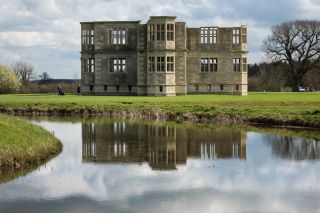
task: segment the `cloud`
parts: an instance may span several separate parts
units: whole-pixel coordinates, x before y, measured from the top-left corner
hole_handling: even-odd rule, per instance
[[[12,46],[17,47],[33,47],[42,46],[55,47],[59,46],[59,43],[56,38],[56,33],[44,32],[3,32],[1,33],[0,34],[0,46],[5,47],[3,46],[10,47]]]
[[[0,48],[0,54],[3,60],[6,61],[17,61],[21,59],[21,55],[19,54],[14,53],[11,51],[6,50],[8,49],[4,49]]]
[[[45,70],[54,78],[71,78],[76,73],[80,73],[80,21],[125,20],[141,20],[145,23],[151,15],[176,15],[179,21],[186,21],[189,27],[198,27],[206,25],[221,26],[238,26],[242,24],[248,24],[249,48],[249,63],[258,62],[264,60],[261,56],[261,47],[262,41],[270,31],[270,26],[286,21],[296,19],[320,19],[320,0],[284,0],[276,1],[264,0],[258,1],[248,0],[230,1],[208,0],[144,0],[98,0],[94,1],[82,0],[48,0],[44,1],[38,0],[0,0],[0,47],[2,52],[7,54],[0,58],[0,63],[11,64],[18,57],[24,60],[30,61],[40,70],[35,70],[39,73]],[[69,70],[59,71],[62,63]],[[46,66],[45,62],[50,62],[50,66]],[[65,53],[60,56],[56,53]],[[52,62],[51,55],[55,56]]]
[[[315,19],[319,19],[320,17],[320,1],[318,0],[300,0],[300,4],[302,5],[304,12],[305,17],[308,18]]]

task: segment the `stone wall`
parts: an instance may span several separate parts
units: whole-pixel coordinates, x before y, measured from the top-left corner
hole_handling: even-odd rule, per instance
[[[220,93],[247,95],[247,72],[243,72],[242,67],[240,63],[241,71],[236,73],[233,69],[233,59],[236,58],[242,59],[247,57],[247,52],[243,50],[241,38],[239,44],[232,44],[232,30],[235,28],[217,28],[217,40],[216,44],[202,44],[200,41],[200,28],[187,28],[187,35],[188,39],[187,46],[188,50],[187,59],[187,69],[186,73],[187,77],[187,93]],[[217,70],[213,72],[201,72],[201,58],[217,58]]]
[[[82,43],[81,48],[82,93],[87,94],[118,95],[181,95],[189,93],[221,93],[247,95],[247,69],[245,64],[247,55],[246,30],[246,26],[231,28],[217,28],[217,43],[201,43],[200,36],[201,28],[187,28],[186,22],[176,22],[176,17],[166,16],[150,17],[150,19],[146,24],[142,24],[138,21],[83,22],[81,24],[81,33],[84,29],[89,32],[94,32],[93,43]],[[174,57],[174,72],[150,72],[148,69],[148,58],[151,57]],[[165,26],[168,24],[174,24],[174,41],[167,40],[167,27],[165,27],[165,39],[158,41],[148,39],[148,25],[153,24],[153,25],[162,24]],[[213,58],[217,59],[217,70],[213,72],[201,72],[201,58]],[[126,58],[125,72],[111,72],[111,60],[117,58]],[[125,31],[125,44],[112,44],[113,30],[120,31]],[[86,71],[86,60],[94,58],[94,71],[90,72]],[[240,40],[238,44],[234,44],[233,39],[233,30],[238,29],[240,33]],[[234,69],[233,59],[241,59],[240,70],[235,73]],[[165,66],[167,70],[167,64]]]

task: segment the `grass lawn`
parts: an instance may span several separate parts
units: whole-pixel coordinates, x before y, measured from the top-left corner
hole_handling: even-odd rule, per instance
[[[51,134],[43,129],[31,123],[21,119],[11,116],[0,114],[0,173],[3,172],[17,171],[18,170],[31,168],[47,160],[51,157],[57,154],[62,150],[62,146],[60,142]]]
[[[48,113],[69,114],[88,114],[122,112],[139,113],[140,116],[151,117],[164,117],[169,120],[190,120],[202,122],[208,121],[226,123],[253,122],[258,123],[303,126],[320,127],[320,93],[251,93],[247,96],[215,95],[192,95],[172,97],[108,96],[79,96],[67,94],[66,96],[58,96],[54,94],[0,95],[0,111],[5,112],[40,113],[44,112]]]

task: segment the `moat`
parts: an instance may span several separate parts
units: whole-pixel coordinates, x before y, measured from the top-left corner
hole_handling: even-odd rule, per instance
[[[185,125],[167,122],[156,122],[101,119],[35,118],[30,119],[54,134],[63,144],[64,148],[61,154],[36,170],[24,176],[0,185],[0,212],[145,212],[316,212],[320,211],[320,141],[285,135],[252,131],[234,127],[199,125]]]

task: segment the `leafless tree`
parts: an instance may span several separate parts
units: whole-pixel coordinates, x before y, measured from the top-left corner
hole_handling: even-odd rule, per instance
[[[30,81],[31,79],[34,75],[34,66],[30,63],[22,61],[18,61],[12,65],[12,69],[16,75],[20,80],[23,85],[27,85]]]
[[[74,79],[76,83],[77,86],[79,83],[78,73],[76,71],[74,74]]]
[[[264,40],[263,46],[266,53],[274,62],[284,62],[288,64],[288,69],[286,70],[288,73],[290,83],[294,91],[298,91],[298,86],[302,84],[303,79],[306,74],[317,67],[320,61],[320,21],[296,20],[297,21],[286,22],[272,27],[272,34],[268,38]]]
[[[50,80],[48,79],[52,79],[51,78],[47,72],[43,72],[43,73],[39,75],[40,80],[45,81]]]

